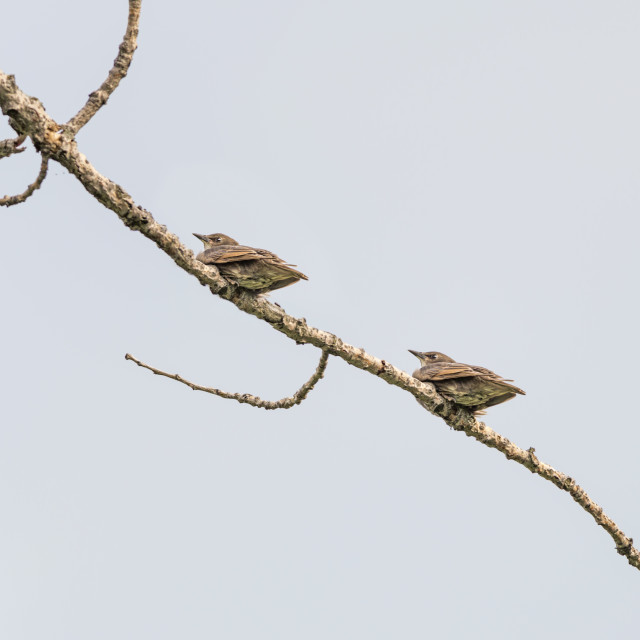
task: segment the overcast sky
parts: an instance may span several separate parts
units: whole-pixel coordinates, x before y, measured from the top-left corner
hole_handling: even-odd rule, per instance
[[[203,384],[275,399],[292,394],[315,368],[319,351],[295,343],[209,293],[143,236],[131,232],[55,162],[43,187],[24,205],[0,211],[2,235],[0,341],[0,637],[14,640],[427,638],[638,638],[640,574],[617,555],[611,538],[565,493],[423,411],[411,396],[332,357],[325,377],[301,406],[272,413],[196,392],[125,362],[124,353]],[[418,365],[407,349],[440,351],[514,379],[528,394],[488,411],[487,424],[577,481],[629,535],[640,541],[640,435],[637,415],[640,307],[638,303],[640,171],[640,5],[635,1],[475,2],[247,0],[203,3],[157,0],[143,5],[139,46],[127,78],[77,140],[89,160],[193,249],[200,248],[192,233],[226,232],[243,243],[272,250],[310,277],[270,296],[288,311],[410,372]],[[35,1],[4,4],[0,64],[27,94],[38,96],[58,123],[70,119],[107,74],[125,29],[126,2]],[[40,161],[32,149],[0,162],[0,195],[20,192],[36,175]],[[3,117],[0,138],[13,136]]]

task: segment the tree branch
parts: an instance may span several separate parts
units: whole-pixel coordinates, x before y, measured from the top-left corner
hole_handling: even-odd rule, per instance
[[[170,374],[141,362],[129,354],[124,355],[126,360],[131,360],[139,366],[148,369],[154,373],[177,381],[195,390],[206,392],[227,399],[233,399],[241,403],[246,403],[252,406],[268,410],[283,409],[288,409],[301,403],[324,375],[329,355],[327,351],[323,351],[318,365],[312,376],[290,397],[286,397],[276,401],[263,400],[250,394],[230,393],[214,388],[199,385],[186,380],[177,374]]]
[[[48,157],[44,154],[42,157],[40,170],[34,182],[29,185],[25,191],[21,194],[13,196],[6,196],[0,199],[0,206],[7,206],[7,207],[22,203],[33,194],[35,190],[39,189],[47,174],[48,166]]]
[[[0,141],[0,158],[7,157],[14,154],[23,152],[26,148],[21,146],[26,139],[26,136],[22,135],[12,139],[8,139]]]
[[[137,46],[137,41],[141,4],[141,0],[129,0],[129,10],[127,28],[112,68],[109,72],[107,78],[98,89],[90,94],[87,102],[82,108],[64,127],[64,136],[68,139],[73,138],[83,126],[87,124],[90,120],[105,103],[127,73]]]
[[[192,252],[181,244],[178,237],[156,222],[149,212],[135,204],[132,198],[118,185],[101,175],[78,150],[75,141],[62,138],[56,124],[47,114],[38,100],[27,96],[16,86],[14,78],[0,72],[0,106],[16,131],[30,136],[36,148],[45,152],[76,176],[85,189],[116,214],[126,226],[140,232],[154,242],[184,270],[197,278],[200,283],[209,287],[212,293],[233,303],[237,308],[270,324],[273,328],[299,343],[311,344],[412,394],[428,411],[441,418],[456,431],[462,431],[488,447],[497,449],[508,459],[516,462],[567,492],[614,540],[618,553],[625,556],[631,565],[640,570],[640,553],[633,545],[633,540],[618,527],[572,478],[539,461],[532,447],[525,451],[494,431],[463,408],[455,405],[438,394],[433,385],[421,382],[386,362],[369,354],[363,349],[347,344],[334,334],[309,326],[304,318],[300,319],[290,316],[280,307],[235,287],[222,278],[214,267],[204,265],[195,259]]]

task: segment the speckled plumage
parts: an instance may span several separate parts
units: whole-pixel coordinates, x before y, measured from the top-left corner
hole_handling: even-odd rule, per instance
[[[486,368],[456,362],[451,358],[439,352],[420,352],[408,350],[418,358],[422,366],[412,373],[413,377],[421,381],[433,383],[439,393],[457,404],[464,406],[476,414],[484,413],[484,409],[512,399],[518,394],[525,395],[524,391]]]
[[[195,257],[204,264],[216,265],[222,276],[244,288],[249,289],[258,294],[263,294],[273,290],[285,287],[297,282],[301,279],[308,280],[307,276],[297,270],[273,253],[266,250],[240,245],[233,239],[223,234],[202,235],[196,233],[192,234],[203,242],[206,249]]]

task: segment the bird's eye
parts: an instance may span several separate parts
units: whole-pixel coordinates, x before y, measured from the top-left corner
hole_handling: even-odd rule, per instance
[[[214,239],[214,242],[220,243],[223,240],[218,236],[217,235]]]
[[[428,355],[429,359],[434,360],[438,359],[437,358],[437,354],[430,354]]]

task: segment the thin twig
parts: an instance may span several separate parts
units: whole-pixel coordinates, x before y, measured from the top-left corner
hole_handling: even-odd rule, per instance
[[[0,206],[5,206],[7,207],[22,203],[33,194],[35,190],[39,189],[47,174],[48,168],[48,162],[49,158],[45,155],[42,156],[40,171],[35,181],[29,185],[25,191],[21,194],[12,196],[6,196],[0,199]]]
[[[124,355],[126,360],[131,360],[139,366],[149,370],[156,374],[178,381],[194,390],[206,392],[223,398],[236,400],[240,403],[246,403],[252,406],[268,410],[287,409],[299,404],[304,400],[315,385],[324,375],[329,355],[328,351],[323,351],[318,365],[312,376],[290,397],[286,397],[276,401],[268,401],[247,393],[230,393],[214,388],[201,386],[184,379],[180,375],[168,373],[141,362],[129,354]]]
[[[0,141],[0,158],[7,157],[14,154],[23,152],[26,148],[21,146],[28,136],[25,135],[21,135],[15,138]]]
[[[141,0],[129,0],[129,11],[126,31],[113,66],[106,79],[98,89],[90,94],[87,102],[82,108],[64,127],[64,136],[68,139],[73,138],[81,128],[87,124],[90,120],[105,103],[127,73],[137,46],[137,39],[139,27]]]
[[[477,440],[488,447],[497,449],[508,459],[516,462],[567,492],[614,540],[617,552],[626,557],[630,565],[640,570],[640,552],[633,545],[633,540],[618,527],[572,478],[541,462],[531,449],[523,450],[479,421],[466,410],[451,403],[438,394],[432,384],[420,382],[405,372],[359,348],[346,343],[334,334],[309,326],[304,318],[299,319],[287,314],[281,307],[229,285],[219,274],[217,269],[209,267],[196,260],[192,252],[180,242],[179,238],[157,222],[149,212],[137,205],[124,189],[99,173],[79,150],[74,140],[66,140],[55,134],[57,125],[48,115],[39,101],[24,94],[16,85],[15,78],[0,71],[0,107],[20,133],[30,134],[37,148],[45,151],[77,178],[86,190],[117,215],[126,226],[143,234],[174,260],[179,267],[194,276],[214,294],[233,303],[237,308],[260,319],[298,343],[311,344],[412,394],[433,414],[440,417],[450,426]]]

